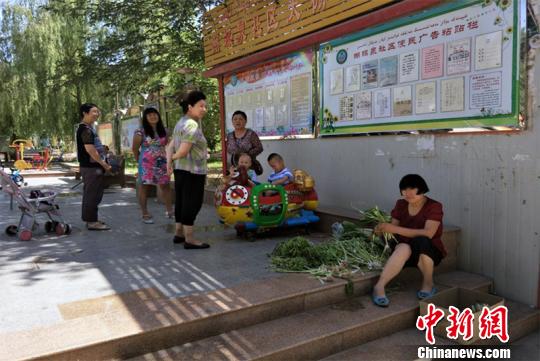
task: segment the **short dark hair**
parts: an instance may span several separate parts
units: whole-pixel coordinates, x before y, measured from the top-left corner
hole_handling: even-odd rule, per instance
[[[236,111],[232,114],[232,118],[234,118],[235,115],[241,115],[247,122],[247,115],[244,111],[238,110]]]
[[[277,159],[283,161],[283,160],[282,156],[277,153],[272,153],[268,156],[267,161],[269,162],[274,159]]]
[[[156,129],[159,137],[166,137],[166,131],[161,118],[160,114],[158,110],[152,107],[147,107],[143,112],[142,119],[142,123],[145,134],[151,137],[151,138],[155,138],[156,136],[152,127],[149,123],[147,118],[149,114],[153,113],[157,114],[158,118],[158,122],[156,125]]]
[[[92,103],[85,103],[81,105],[79,110],[80,118],[81,119],[83,119],[85,113],[89,113],[92,108],[98,108],[98,106]]]
[[[206,100],[206,98],[205,94],[201,91],[197,90],[194,90],[190,92],[181,100],[180,104],[183,110],[184,114],[186,114],[187,113],[189,109],[189,105],[193,106],[198,102],[201,100]]]
[[[424,194],[430,191],[425,181],[420,175],[416,174],[408,174],[403,177],[400,182],[399,185],[400,192],[406,189],[418,189],[417,195]]]

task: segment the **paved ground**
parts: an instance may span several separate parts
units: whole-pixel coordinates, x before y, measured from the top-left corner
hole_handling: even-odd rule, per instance
[[[27,178],[29,185],[26,189],[53,189],[60,193],[57,199],[66,220],[75,227],[71,235],[58,237],[44,232],[42,226],[36,233],[35,239],[29,242],[22,242],[7,236],[3,231],[8,224],[16,223],[20,214],[19,209],[10,210],[8,197],[0,191],[0,333],[27,329],[61,322],[62,318],[59,306],[79,301],[147,288],[156,288],[168,297],[175,297],[227,287],[252,280],[273,277],[279,275],[268,269],[268,254],[278,242],[288,236],[260,239],[253,243],[237,239],[234,230],[225,228],[219,224],[213,207],[204,206],[196,223],[198,234],[213,247],[209,250],[188,251],[172,243],[173,222],[165,218],[163,207],[152,198],[148,204],[157,222],[153,225],[145,225],[141,221],[133,189],[114,188],[107,190],[101,208],[101,218],[114,227],[110,232],[88,232],[80,219],[81,188],[71,189],[75,182],[70,178],[42,178]],[[539,330],[512,346],[512,359],[529,360],[532,355],[538,355],[540,335]],[[325,236],[314,234],[313,238],[321,239]]]
[[[57,305],[149,287],[157,288],[169,298],[226,287],[251,280],[277,276],[268,267],[267,255],[282,238],[260,239],[254,242],[236,239],[234,229],[226,229],[219,224],[213,206],[204,206],[196,222],[196,229],[201,238],[213,246],[208,250],[186,250],[172,242],[173,222],[165,217],[164,208],[153,199],[148,203],[157,223],[148,226],[141,222],[134,190],[117,188],[107,190],[100,208],[100,218],[112,226],[112,231],[86,231],[80,218],[81,187],[71,190],[76,181],[65,178],[26,178],[29,184],[26,190],[48,188],[59,192],[57,199],[64,217],[74,228],[71,235],[60,237],[45,233],[41,225],[32,241],[22,242],[5,234],[4,229],[9,224],[17,222],[21,212],[16,208],[10,210],[8,196],[0,191],[0,332],[19,330],[56,323],[63,320]]]

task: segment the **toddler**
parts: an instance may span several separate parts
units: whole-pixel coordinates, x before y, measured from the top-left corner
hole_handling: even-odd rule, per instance
[[[284,159],[277,153],[273,153],[268,156],[268,162],[270,166],[274,172],[268,177],[268,182],[274,185],[284,185],[288,184],[294,180],[293,175],[289,169],[285,167]]]

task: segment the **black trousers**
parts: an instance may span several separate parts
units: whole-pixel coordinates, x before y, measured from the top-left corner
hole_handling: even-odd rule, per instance
[[[204,195],[204,190],[206,175],[194,174],[187,171],[174,169],[175,183],[175,222],[188,226],[192,226],[202,206]]]
[[[417,267],[419,260],[420,255],[424,254],[430,257],[434,261],[434,266],[437,266],[441,261],[443,257],[439,250],[432,243],[430,238],[422,236],[418,236],[411,239],[409,243],[412,251],[411,255],[403,267]]]
[[[82,220],[86,222],[94,222],[98,221],[98,206],[102,200],[104,192],[104,172],[102,168],[92,167],[80,167],[80,171],[84,185],[83,188],[82,211]]]

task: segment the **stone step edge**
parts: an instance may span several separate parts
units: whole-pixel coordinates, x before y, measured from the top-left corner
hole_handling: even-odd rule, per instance
[[[394,333],[402,331],[410,327],[414,326],[419,312],[419,305],[400,310],[400,313],[391,314],[387,316],[375,319],[365,323],[352,326],[346,327],[338,331],[334,332],[283,348],[274,350],[271,354],[266,354],[253,359],[258,361],[281,360],[288,359],[286,355],[297,355],[301,352],[297,349],[309,348],[319,343],[323,343],[324,340],[334,337],[340,337],[344,338],[346,334],[356,330],[371,327],[375,324],[378,326],[386,321],[391,321],[394,328]],[[341,343],[340,352],[378,339],[377,337],[371,334],[377,332],[371,332],[362,336],[361,340],[348,345],[343,339]],[[478,285],[471,290],[484,291],[484,285]],[[330,351],[326,351],[324,357],[326,357],[336,352]],[[442,289],[453,288],[442,285],[437,285]],[[306,359],[312,359],[312,355],[306,357]],[[347,345],[343,347],[343,342]]]
[[[278,301],[283,301],[298,297],[302,297],[333,292],[338,291],[333,296],[337,298],[337,302],[347,297],[345,290],[349,282],[343,279],[335,278],[331,281],[323,282],[316,281],[316,287],[307,289],[299,289],[289,293],[259,301],[245,306],[205,316],[206,317],[218,316],[225,313],[238,311],[242,309],[247,309]],[[193,299],[197,300],[202,297],[211,297],[216,293],[224,293],[222,292],[234,293],[236,289],[248,285],[264,283],[269,279],[264,280],[250,281],[234,287],[217,289],[200,294],[196,294],[172,298],[168,298],[164,295],[159,293],[146,299],[142,299],[138,301],[131,300],[135,307],[129,310],[136,311],[140,306],[144,312],[148,308],[148,304],[153,304],[153,307],[160,306],[164,307],[173,302],[191,303]],[[369,283],[370,287],[380,275],[380,271],[372,271],[362,274],[358,273],[353,275],[352,281],[353,285],[352,289],[355,295],[363,294],[368,288],[364,287],[364,283]],[[272,281],[279,281],[289,277],[306,277],[305,281],[315,283],[316,279],[303,273],[291,273],[272,278]],[[125,308],[120,308],[115,306],[103,312],[97,312],[87,315],[82,315],[79,317],[71,317],[64,320],[66,322],[72,319],[87,317],[107,313],[126,312]],[[140,291],[148,292],[147,288],[123,293],[76,301],[70,303],[81,303],[86,301],[104,299],[130,293],[136,293]],[[306,303],[307,309],[320,307],[321,305],[335,303],[334,301],[326,301],[322,304],[318,304]],[[195,319],[188,322],[197,321]]]
[[[318,335],[313,335],[304,340],[296,341],[290,344],[279,346],[256,355],[251,355],[246,359],[253,360],[300,360],[324,357],[378,338],[382,329],[390,328],[393,333],[413,326],[419,311],[419,305],[415,295],[414,287],[409,286],[401,290],[388,295],[399,303],[397,308],[380,309],[372,305],[369,295],[363,295],[361,304],[365,305],[360,312],[366,311],[372,317],[374,311],[380,314],[363,322],[350,325],[340,325],[339,329]],[[219,340],[233,338],[233,332],[229,332],[199,340],[195,344],[195,348],[203,349],[206,344],[219,344]],[[248,334],[259,327],[264,335],[266,329],[275,330],[275,323],[280,320],[274,320],[246,327]],[[324,315],[331,304],[312,311],[317,314]],[[152,359],[153,355],[146,354],[138,356],[135,360]],[[485,285],[481,282],[471,289],[482,289]],[[253,348],[258,349],[255,339],[250,339]],[[185,357],[189,355],[173,355],[172,359],[180,357]],[[247,337],[241,334],[242,330],[238,328],[235,333],[240,332],[240,337]],[[441,289],[450,288],[439,284],[437,286]],[[164,354],[168,354],[167,349],[160,349]],[[264,342],[262,337],[258,342]],[[380,312],[389,312],[381,315]],[[401,302],[406,302],[404,307]],[[304,324],[305,328],[310,326]],[[297,315],[292,315],[293,319]]]
[[[154,339],[162,332],[175,334],[171,341],[164,340],[152,348],[156,350],[170,347],[175,344],[188,342],[248,326],[342,301],[347,297],[344,291],[347,281],[339,280],[321,285],[318,281],[303,274],[280,276],[269,280],[282,281],[291,277],[300,277],[302,282],[309,282],[316,283],[317,287],[312,287],[255,303],[239,308],[206,315],[202,317],[173,324],[156,326],[147,328],[140,328],[135,332],[113,335],[109,334],[105,337],[95,338],[84,343],[48,350],[37,351],[24,357],[35,357],[42,359],[49,359],[54,356],[60,356],[66,353],[70,354],[84,349],[88,350],[107,343],[112,350],[114,343],[131,343],[136,350],[138,344],[146,338]],[[367,294],[378,277],[379,272],[374,272],[365,275],[354,277],[353,282],[355,295]],[[130,315],[126,315],[125,311],[87,316],[78,319],[99,325],[99,321],[105,322],[116,317],[116,322],[129,322],[134,310],[131,310]],[[228,327],[214,328],[214,332],[207,332],[210,327],[221,319],[229,319]],[[182,335],[183,328],[196,328],[199,327],[200,331],[189,338]],[[82,326],[75,320],[65,321],[69,329],[69,323],[73,321],[72,333],[77,332],[77,328]],[[165,307],[175,300],[157,300],[158,306]],[[33,332],[29,332],[25,335],[27,339],[35,340],[38,336]],[[202,296],[187,296],[180,299],[187,302]],[[483,288],[492,283],[484,277]],[[276,307],[285,307],[284,311],[275,312]],[[51,328],[38,329],[37,332],[45,330],[47,335]],[[214,292],[224,292],[223,289],[206,293],[210,295]],[[255,312],[257,317],[246,317]],[[258,283],[262,281],[255,281],[247,284]],[[206,322],[211,324],[205,326]]]
[[[424,336],[420,334],[416,327],[411,327],[405,330],[399,331],[363,344],[335,353],[320,359],[317,361],[336,361],[341,359],[346,360],[352,360],[356,350],[359,352],[354,359],[361,360],[366,354],[370,347],[382,351],[385,347],[393,350],[400,347],[423,346],[429,346],[425,340]],[[510,315],[509,324],[509,333],[512,340],[506,345],[510,345],[540,328],[540,310],[537,309],[525,314],[520,314],[516,317],[511,311],[519,307],[523,307],[525,305],[510,301],[504,302],[509,308]],[[448,346],[455,346],[460,344],[453,341],[436,336],[436,340],[435,347]],[[469,346],[486,345],[503,345],[496,338],[494,342],[477,342]],[[410,344],[391,344],[396,338],[406,339]],[[411,356],[411,361],[419,361],[421,360]],[[367,346],[368,350],[360,350],[363,346]],[[406,337],[399,337],[399,334],[404,334]],[[395,358],[388,357],[388,359],[395,360]],[[416,334],[411,338],[411,333]]]
[[[259,310],[259,317],[248,319],[241,317],[238,324],[230,323],[230,330],[268,321],[277,318],[338,302],[346,298],[345,289],[347,281],[339,279],[323,284],[317,280],[304,274],[292,274],[285,276],[247,283],[250,284],[268,281],[282,281],[287,285],[286,279],[293,277],[299,277],[303,278],[302,282],[307,282],[313,285],[308,288],[299,288],[286,294],[262,300],[242,307],[211,313],[192,319],[166,325],[161,325],[144,328],[122,334],[107,334],[79,344],[74,344],[53,350],[40,350],[20,356],[24,358],[47,359],[83,349],[90,349],[99,345],[117,342],[125,343],[132,339],[147,335],[153,338],[162,331],[170,332],[172,328],[177,333],[185,327],[192,327],[197,324],[202,327],[205,322],[211,323],[221,318],[233,319],[244,313],[249,314]],[[6,347],[0,347],[0,350],[14,349],[8,345],[13,344],[10,340],[22,339],[31,340],[31,344],[36,344],[37,339],[45,340],[52,330],[64,328],[66,333],[76,334],[79,329],[93,323],[97,324],[115,319],[115,322],[121,322],[132,321],[132,313],[138,309],[125,310],[121,309],[105,313],[96,314],[68,320],[51,326],[41,327],[33,330],[2,334],[0,338],[5,342]],[[174,302],[181,302],[187,304],[203,297],[209,297],[216,293],[223,292],[227,289],[233,291],[239,287],[214,290],[201,295],[192,295],[179,298],[166,300],[160,299],[153,300],[155,308],[160,309],[169,306],[176,307]],[[380,272],[371,272],[366,274],[353,277],[353,289],[356,294],[364,293],[371,288]],[[276,305],[288,307],[282,312],[276,312],[271,309]],[[216,329],[215,334],[226,332],[226,329]],[[212,333],[206,332],[201,337],[211,337]],[[18,350],[27,350],[26,346],[17,346]],[[147,306],[143,303],[138,311],[145,312],[143,308]],[[11,354],[7,356],[11,361],[15,355]],[[0,351],[0,361],[5,356]],[[199,338],[184,340],[189,342]]]
[[[309,348],[314,345],[320,343],[324,343],[324,340],[334,337],[342,338],[341,344],[338,352],[369,342],[376,340],[377,336],[373,335],[374,331],[366,332],[360,342],[355,342],[354,345],[350,345],[343,346],[345,335],[359,329],[365,330],[370,327],[374,327],[378,328],[382,322],[391,321],[394,328],[394,332],[398,332],[408,328],[410,324],[415,322],[419,307],[414,307],[414,308],[403,310],[399,313],[380,318],[361,324],[344,328],[341,330],[300,343],[276,350],[275,353],[263,355],[253,360],[274,360],[285,359],[280,356],[276,358],[276,354],[284,355],[298,354],[297,348]],[[325,352],[326,356],[331,355],[333,352],[329,350]]]
[[[352,311],[351,315],[343,315],[339,308],[335,309],[328,305],[314,310],[280,319],[254,325],[197,341],[188,345],[181,345],[168,349],[163,349],[156,353],[140,355],[130,361],[155,360],[160,360],[159,354],[168,355],[170,359],[186,360],[198,358],[205,359],[213,359],[212,355],[222,349],[228,350],[228,345],[223,345],[222,340],[248,340],[252,352],[246,350],[240,360],[274,361],[281,360],[310,360],[338,352],[343,349],[357,345],[349,344],[355,337],[356,331],[361,330],[361,337],[369,339],[375,336],[381,329],[391,327],[395,332],[404,327],[409,328],[418,311],[418,302],[411,287],[406,290],[402,290],[392,293],[393,298],[397,303],[398,307],[390,307],[386,309],[379,308],[373,305],[368,295],[361,296],[359,302],[361,306]],[[273,335],[277,335],[278,339],[273,339],[273,344],[269,344]],[[302,329],[308,329],[312,332],[302,333]],[[288,337],[289,333],[294,336]]]

